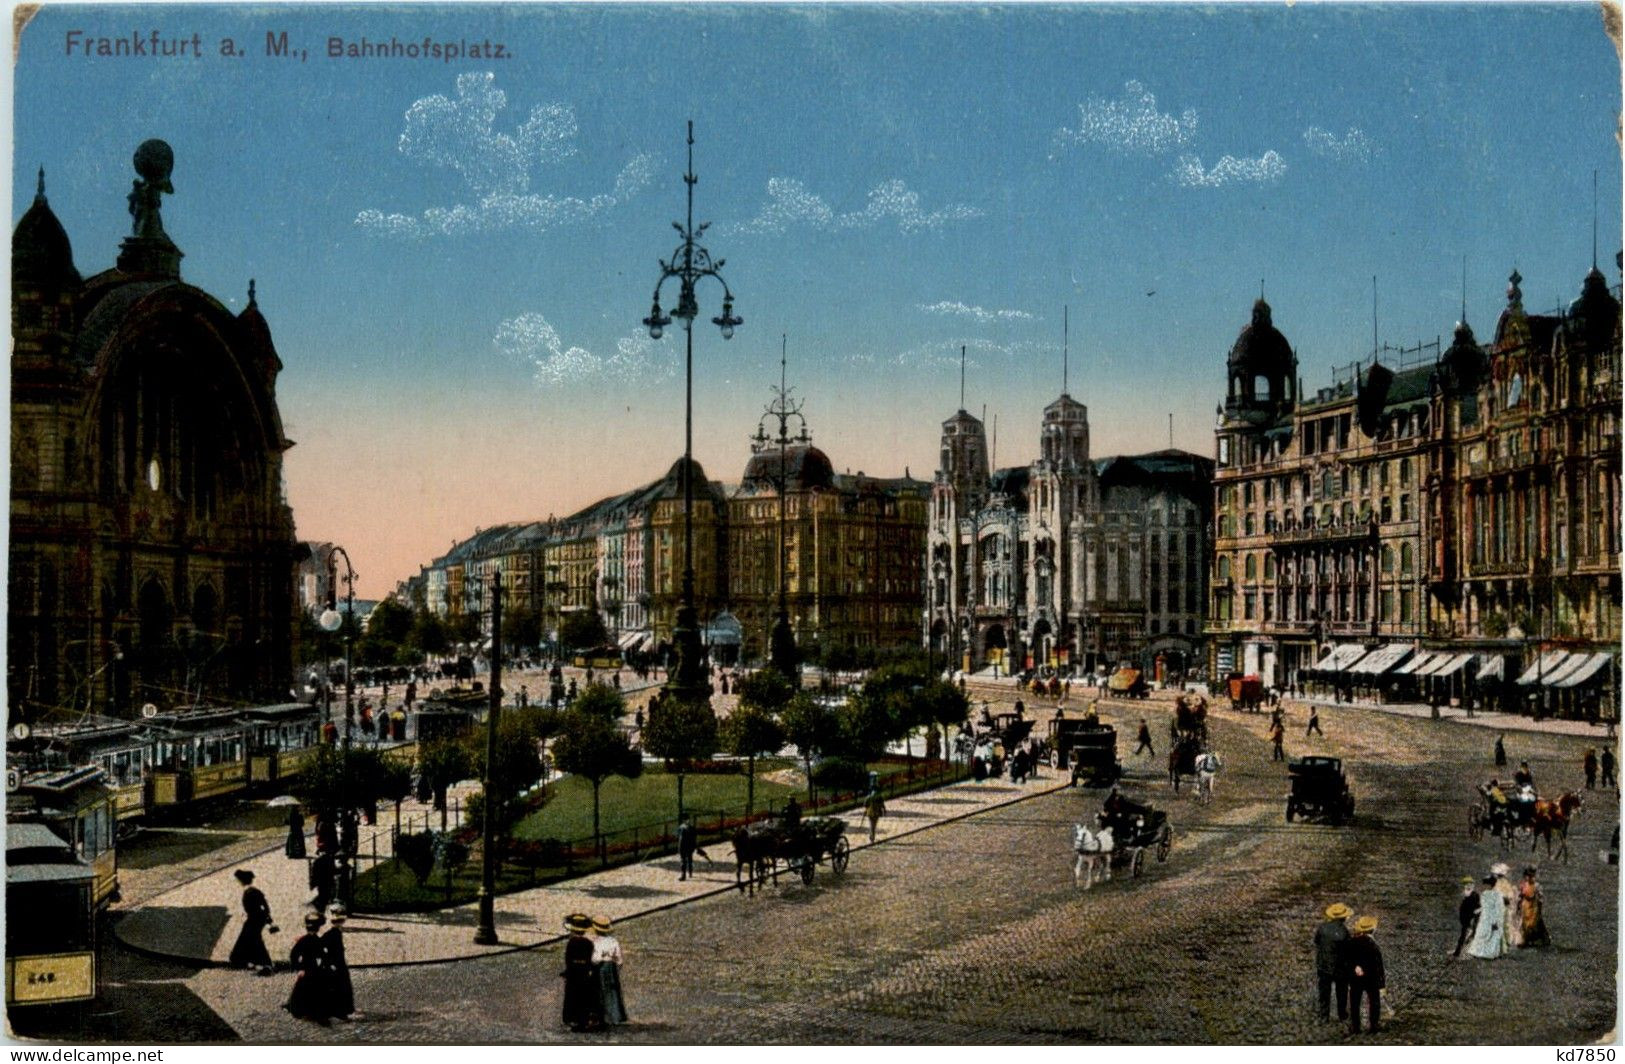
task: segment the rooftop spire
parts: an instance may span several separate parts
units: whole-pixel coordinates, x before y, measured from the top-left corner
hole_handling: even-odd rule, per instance
[[[250,278],[248,286],[248,307],[252,308],[257,306],[256,301],[256,288],[255,279]]]
[[[1068,394],[1069,346],[1069,307],[1063,306],[1063,395]]]
[[[1597,170],[1593,169],[1593,176],[1593,270],[1597,270],[1597,223],[1598,211]]]
[[[961,380],[960,411],[963,412],[965,408],[965,376],[966,346],[962,344],[961,349]]]
[[[38,178],[36,199],[41,200],[45,199],[45,182],[43,166],[38,169]],[[1595,258],[1595,249],[1594,251],[1594,260]]]
[[[1461,323],[1465,324],[1467,319],[1466,310],[1467,291],[1466,278],[1466,254],[1462,255],[1462,292],[1461,315],[1460,319]]]

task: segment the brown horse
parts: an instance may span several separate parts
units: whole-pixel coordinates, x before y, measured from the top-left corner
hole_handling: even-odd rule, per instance
[[[1571,821],[1582,807],[1582,798],[1578,793],[1570,791],[1562,794],[1556,801],[1540,800],[1535,802],[1532,824],[1532,841],[1531,853],[1538,846],[1540,839],[1545,838],[1548,858],[1552,855],[1552,834],[1556,834],[1559,841],[1558,853],[1561,860],[1567,861],[1567,849],[1566,836]]]

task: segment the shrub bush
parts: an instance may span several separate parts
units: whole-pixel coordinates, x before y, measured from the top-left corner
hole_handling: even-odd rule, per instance
[[[435,833],[425,831],[420,833],[412,833],[402,834],[397,837],[395,845],[395,855],[412,873],[421,887],[426,883],[435,863]]]
[[[846,758],[833,758],[823,762],[813,771],[813,783],[822,790],[827,791],[856,793],[866,791],[869,778],[868,769],[864,763]]]

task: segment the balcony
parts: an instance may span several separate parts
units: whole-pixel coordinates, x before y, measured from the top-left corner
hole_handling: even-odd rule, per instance
[[[1355,541],[1369,538],[1371,526],[1357,522],[1347,524],[1338,524],[1308,528],[1278,529],[1273,535],[1273,542],[1279,545]]]

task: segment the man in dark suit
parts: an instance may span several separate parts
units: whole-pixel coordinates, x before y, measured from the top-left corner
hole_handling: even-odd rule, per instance
[[[1367,915],[1355,921],[1349,938],[1344,948],[1345,964],[1349,980],[1349,1016],[1352,1033],[1358,1035],[1362,1029],[1360,1017],[1362,998],[1366,1001],[1368,1012],[1368,1028],[1372,1034],[1380,1031],[1381,995],[1385,988],[1385,973],[1381,951],[1372,935],[1378,924],[1376,917]]]
[[[677,838],[680,861],[680,880],[686,880],[693,872],[693,860],[697,845],[697,834],[690,818],[685,815],[677,827]]]
[[[1325,919],[1316,929],[1313,939],[1315,949],[1318,990],[1319,1015],[1324,1020],[1329,1019],[1332,994],[1335,990],[1338,1020],[1347,1020],[1347,997],[1346,974],[1340,970],[1340,955],[1349,937],[1345,922],[1353,912],[1345,903],[1336,903],[1325,909]]]
[[[1458,905],[1458,914],[1460,925],[1460,933],[1452,957],[1459,957],[1467,939],[1474,933],[1481,905],[1474,878],[1470,876],[1464,876],[1461,881],[1463,893]]]

